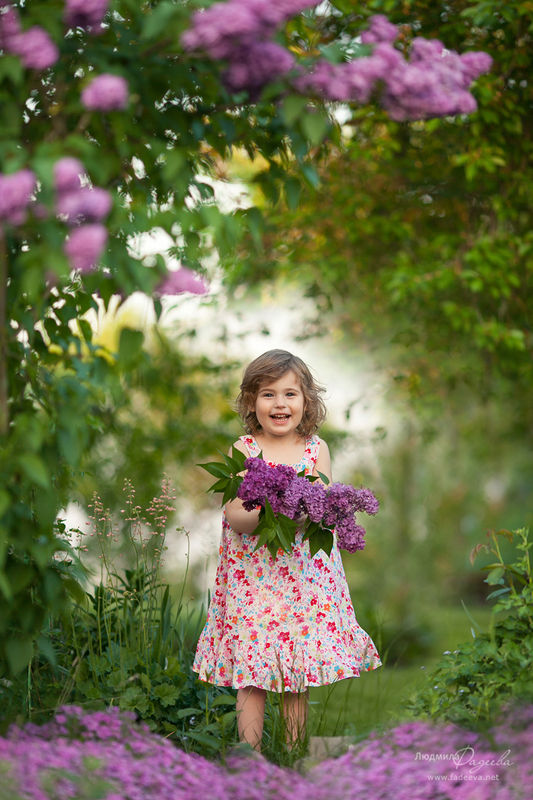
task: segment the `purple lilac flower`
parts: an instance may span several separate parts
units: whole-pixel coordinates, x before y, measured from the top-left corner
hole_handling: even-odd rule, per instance
[[[93,188],[85,187],[81,187],[73,191],[59,194],[56,203],[56,210],[58,214],[66,218],[69,224],[73,225],[83,221],[92,222],[101,222],[109,213],[112,206],[112,198],[108,191],[98,187]]]
[[[371,19],[371,28],[361,36],[364,42],[375,44],[371,55],[335,65],[320,59],[311,72],[298,78],[294,85],[301,91],[315,91],[326,100],[368,102],[373,92],[381,86],[382,90],[381,102],[391,118],[396,120],[419,119],[464,113],[471,113],[476,110],[476,101],[468,90],[472,80],[490,69],[492,58],[485,52],[470,52],[462,55],[446,50],[441,42],[417,37],[412,44],[409,62],[392,44],[397,35],[396,28],[380,15]]]
[[[288,50],[271,40],[278,28],[291,17],[317,4],[308,0],[230,0],[216,3],[207,9],[196,11],[192,16],[192,25],[182,36],[181,40],[185,49],[202,51],[214,60],[226,60],[230,63],[223,76],[224,82],[230,91],[248,90],[254,99],[264,85],[270,81],[289,72],[294,67],[294,58]]]
[[[23,169],[9,175],[0,174],[0,221],[4,220],[14,225],[21,225],[26,221],[27,215],[27,209],[36,188],[36,179],[34,173],[28,169]]]
[[[204,280],[192,271],[182,266],[179,270],[169,271],[167,275],[161,282],[154,292],[160,295],[177,295],[187,292],[200,295],[207,293],[208,287]]]
[[[72,192],[80,189],[80,177],[86,173],[85,168],[81,161],[72,157],[64,157],[56,162],[54,166],[54,185],[56,192],[63,194]]]
[[[376,44],[381,42],[390,43],[394,42],[398,37],[398,29],[394,24],[390,23],[386,16],[382,15],[374,15],[369,18],[370,26],[368,30],[361,33],[361,41],[365,44]]]
[[[66,0],[64,16],[65,23],[70,27],[75,28],[89,28],[94,35],[101,31],[101,23],[107,11],[109,0]]]
[[[366,488],[355,489],[356,500],[355,511],[362,511],[372,516],[378,513],[379,509],[379,503],[372,491]]]
[[[465,77],[466,86],[468,86],[471,81],[490,70],[492,63],[492,58],[488,53],[481,51],[473,51],[464,53],[460,57],[462,70]]]
[[[287,513],[281,510],[280,499],[297,478],[296,473],[292,467],[285,465],[271,466],[261,458],[253,457],[248,459],[243,463],[247,472],[238,490],[237,497],[242,500],[243,506],[247,511],[251,511],[260,506],[264,507],[266,499],[271,504],[275,513]],[[288,510],[289,506],[283,506]]]
[[[20,57],[23,64],[26,68],[38,70],[43,70],[52,66],[58,59],[60,54],[57,46],[50,37],[48,33],[40,26],[33,26],[18,36],[15,46],[12,52]]]
[[[82,273],[90,272],[95,268],[96,264],[104,249],[108,238],[108,232],[104,225],[97,223],[82,225],[72,231],[69,238],[64,245],[64,251],[68,258],[72,269],[78,270]]]
[[[230,91],[235,92],[245,89],[253,93],[258,91],[268,82],[287,73],[294,67],[295,61],[291,53],[285,48],[274,42],[253,42],[248,46],[239,48],[232,52],[230,65],[223,75],[224,83]]]
[[[347,516],[338,522],[335,529],[337,534],[338,547],[352,553],[365,548],[365,538],[366,530],[361,526],[356,524],[354,516]]]
[[[16,48],[18,39],[22,32],[19,16],[17,11],[10,6],[3,14],[0,14],[0,47],[10,53],[14,53]]]
[[[129,91],[128,83],[123,77],[105,73],[94,78],[83,90],[81,94],[81,102],[87,110],[106,112],[125,109],[128,103]]]
[[[198,50],[206,52],[212,59],[227,59],[232,61],[235,49],[270,38],[284,21],[306,9],[315,6],[316,2],[305,0],[230,0],[215,3],[207,9],[194,12],[191,26],[182,36],[181,41],[186,50]]]
[[[0,47],[12,54],[19,56],[24,66],[30,69],[43,70],[52,66],[59,59],[59,49],[44,29],[40,26],[34,26],[25,31],[21,28],[18,12],[10,7],[5,13],[0,15]]]

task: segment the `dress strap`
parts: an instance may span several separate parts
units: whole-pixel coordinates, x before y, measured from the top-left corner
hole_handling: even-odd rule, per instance
[[[307,462],[312,469],[316,466],[317,461],[320,449],[320,438],[316,433],[307,438],[306,443],[306,450],[305,454]]]
[[[253,436],[249,434],[238,437],[240,438],[238,439],[243,442],[251,458],[252,457],[256,457],[260,455],[261,450],[258,444]]]

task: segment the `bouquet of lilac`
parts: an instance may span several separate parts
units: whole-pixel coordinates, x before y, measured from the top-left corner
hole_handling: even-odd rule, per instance
[[[201,466],[219,479],[209,490],[223,493],[223,504],[238,497],[247,511],[260,508],[259,523],[253,535],[258,536],[257,548],[266,544],[274,560],[280,547],[286,552],[290,552],[295,544],[296,531],[303,528],[303,540],[309,540],[311,556],[323,549],[329,556],[333,545],[333,529],[337,534],[339,547],[352,553],[365,547],[365,529],[357,524],[355,514],[361,511],[373,516],[378,512],[379,504],[371,490],[337,483],[329,484],[327,477],[319,473],[322,482],[317,483],[318,478],[298,473],[290,466],[283,465],[271,466],[260,457],[247,458],[233,447],[232,456],[224,456],[225,463],[213,462]]]

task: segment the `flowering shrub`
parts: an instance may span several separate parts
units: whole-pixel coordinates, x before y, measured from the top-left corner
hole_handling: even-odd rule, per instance
[[[228,89],[234,92],[245,90],[254,98],[268,82],[282,76],[292,77],[294,88],[305,93],[316,93],[325,100],[366,103],[377,88],[383,86],[381,102],[391,118],[396,120],[419,119],[476,111],[476,101],[468,90],[472,81],[491,68],[492,58],[484,52],[470,52],[461,56],[445,49],[441,42],[418,37],[413,40],[409,61],[392,45],[399,35],[399,29],[382,15],[371,16],[369,29],[361,33],[361,42],[371,47],[371,54],[335,64],[325,58],[316,60],[309,71],[295,61],[293,54],[272,39],[279,27],[291,17],[316,3],[304,0],[258,0],[252,4],[244,0],[231,0],[216,3],[207,10],[194,12],[190,29],[183,34],[182,42],[187,50],[203,50],[213,59],[224,59],[229,65],[223,76]]]
[[[142,333],[125,329],[112,357],[93,341],[93,330],[84,315],[97,308],[97,294],[107,306],[113,294],[123,300],[138,290],[153,298],[156,318],[162,313],[161,291],[199,291],[183,269],[203,274],[207,257],[215,250],[224,268],[246,229],[259,236],[263,220],[259,208],[242,208],[236,213],[225,213],[214,203],[204,177],[219,175],[220,165],[234,148],[262,158],[267,166],[255,179],[269,201],[298,196],[302,185],[316,186],[318,177],[312,161],[326,140],[338,140],[339,129],[325,100],[334,97],[332,86],[317,82],[324,59],[346,76],[358,61],[379,66],[379,48],[387,47],[388,58],[400,59],[387,90],[405,115],[461,111],[470,80],[489,63],[471,55],[461,81],[457,76],[464,57],[437,58],[436,50],[425,54],[424,70],[434,76],[432,85],[416,83],[391,44],[392,33],[381,20],[371,22],[371,36],[390,39],[351,50],[366,23],[358,16],[321,3],[314,12],[308,0],[232,0],[192,14],[191,4],[162,0],[136,4],[119,0],[63,0],[52,3],[13,1],[0,3],[0,293],[0,350],[1,521],[6,543],[0,579],[0,677],[17,674],[31,662],[34,641],[49,613],[64,608],[67,591],[81,595],[74,579],[62,576],[52,556],[60,546],[54,535],[54,521],[68,497],[85,455],[112,425],[105,402],[124,386],[123,376],[144,360]],[[163,257],[148,264],[131,244],[156,228],[172,238],[169,254],[181,268],[171,275]],[[386,78],[372,77],[376,100],[385,87]],[[434,64],[451,64],[443,73]],[[444,93],[451,102],[436,102]]]
[[[487,739],[452,726],[442,727],[420,722],[401,725],[381,736],[374,735],[336,760],[327,760],[315,766],[305,775],[275,766],[267,761],[240,757],[229,758],[225,767],[177,749],[166,740],[133,723],[133,717],[113,708],[100,712],[84,712],[80,707],[64,707],[53,721],[41,727],[30,725],[11,729],[7,737],[0,739],[0,792],[5,800],[84,800],[97,797],[105,800],[155,800],[165,796],[177,800],[269,800],[292,800],[296,797],[317,800],[355,800],[361,797],[371,797],[375,800],[411,800],[414,796],[419,800],[527,800],[533,776],[533,710],[531,706],[512,710]]]

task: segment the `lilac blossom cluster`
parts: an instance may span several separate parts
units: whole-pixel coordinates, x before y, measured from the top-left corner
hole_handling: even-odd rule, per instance
[[[182,267],[177,270],[169,271],[167,275],[159,284],[155,293],[161,296],[166,295],[178,295],[187,292],[200,295],[206,293],[208,289],[206,282],[192,271],[185,267]]]
[[[306,477],[298,476],[292,467],[283,465],[272,466],[260,458],[250,458],[245,461],[246,474],[238,490],[237,496],[242,502],[245,510],[250,511],[258,507],[264,507],[267,500],[276,514],[282,514],[295,521],[305,515],[313,523],[319,523],[323,528],[336,529],[339,547],[352,553],[365,547],[365,529],[356,523],[355,513],[362,512],[375,516],[379,509],[379,504],[373,493],[368,489],[362,488],[358,489],[341,483],[334,483],[326,488],[322,483],[309,481]]]
[[[0,48],[8,53],[19,57],[24,67],[40,71],[50,67],[59,59],[59,49],[42,26],[34,26],[24,31],[22,30],[18,13],[15,8],[9,7],[0,16]]]
[[[28,800],[73,800],[82,794],[110,800],[158,800],[162,797],[184,800],[200,797],[204,800],[289,800],[308,798],[315,800],[355,800],[363,796],[377,800],[410,800],[414,797],[424,800],[517,800],[528,797],[533,775],[533,707],[525,705],[513,709],[485,736],[450,725],[444,726],[421,721],[402,724],[382,734],[373,734],[337,759],[327,759],[312,768],[304,775],[298,771],[279,767],[263,759],[230,756],[225,766],[177,748],[169,741],[134,723],[134,715],[111,708],[105,711],[85,711],[77,707],[61,708],[53,720],[40,727],[33,724],[11,729],[6,737],[0,737],[0,795]]]
[[[27,210],[32,200],[33,195],[36,189],[36,181],[35,174],[29,169],[23,169],[8,175],[0,173],[0,223],[4,221],[13,225],[21,225],[27,220]]]
[[[192,17],[192,26],[182,35],[182,43],[186,50],[205,52],[211,59],[228,61],[223,79],[229,91],[247,90],[253,100],[267,83],[280,77],[299,72],[294,81],[295,88],[305,94],[314,93],[328,101],[335,101],[367,103],[377,89],[381,89],[381,102],[391,118],[398,120],[416,119],[474,112],[477,103],[468,90],[473,80],[490,69],[492,58],[485,52],[469,52],[462,55],[445,50],[441,42],[418,37],[413,40],[409,61],[393,46],[400,32],[384,15],[370,17],[370,27],[360,35],[362,42],[373,47],[372,54],[336,65],[324,59],[318,59],[313,69],[305,74],[297,64],[293,54],[272,39],[278,28],[291,17],[317,4],[306,0],[230,0],[216,3],[206,10],[196,11]]]
[[[196,11],[192,16],[192,25],[183,35],[181,40],[185,50],[205,52],[211,59],[228,61],[228,67],[223,77],[228,89],[235,92],[245,89],[252,95],[256,95],[265,84],[291,71],[295,65],[295,60],[291,53],[272,39],[279,27],[293,16],[308,8],[315,6],[316,2],[308,0],[230,0],[215,3],[207,9]]]
[[[471,114],[477,107],[475,99],[468,90],[473,80],[490,69],[492,58],[485,52],[468,52],[462,55],[446,50],[440,41],[416,37],[411,46],[409,62],[393,45],[399,31],[382,14],[370,17],[370,28],[361,35],[362,43],[374,45],[371,55],[355,59],[347,63],[333,64],[320,60],[311,73],[298,79],[298,88],[304,91],[315,91],[326,100],[368,102],[373,92],[381,86],[381,103],[392,119],[399,121],[451,115],[461,113]]]
[[[111,210],[112,204],[111,195],[105,189],[82,186],[82,178],[86,172],[83,163],[76,158],[66,157],[55,163],[54,170],[54,186],[56,193],[56,212],[72,229],[68,239],[65,243],[64,250],[72,268],[84,273],[92,271],[107,242],[108,234],[103,222]]]
[[[83,106],[87,109],[93,111],[108,112],[116,110],[123,110],[128,106],[129,90],[128,82],[123,77],[107,73],[105,73],[96,77],[82,90],[80,99]]]
[[[100,33],[102,29],[101,24],[109,6],[109,0],[66,0],[64,14],[64,18],[65,22],[69,27],[87,29],[94,35]]]

